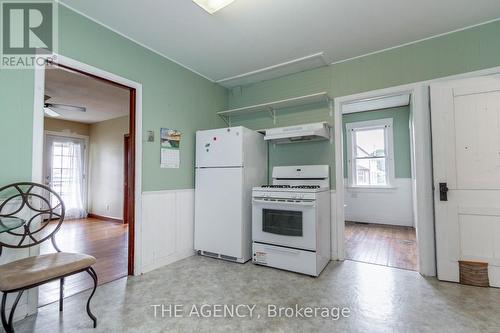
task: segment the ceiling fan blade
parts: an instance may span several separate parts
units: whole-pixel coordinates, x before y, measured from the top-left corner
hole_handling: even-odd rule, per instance
[[[61,117],[61,116],[62,115],[55,111],[50,108],[46,107],[44,107],[44,113],[46,116],[54,118]]]
[[[45,106],[46,107],[51,109],[55,111],[71,111],[82,112],[86,112],[86,108],[84,107],[76,106],[61,104],[50,103],[46,103]]]

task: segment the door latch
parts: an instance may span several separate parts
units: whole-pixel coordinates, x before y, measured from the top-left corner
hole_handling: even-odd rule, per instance
[[[440,199],[440,201],[448,201],[448,194],[449,188],[447,187],[447,183],[439,183]]]

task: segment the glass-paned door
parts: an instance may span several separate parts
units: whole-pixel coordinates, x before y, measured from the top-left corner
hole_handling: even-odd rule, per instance
[[[54,191],[60,195],[65,205],[67,218],[81,218],[86,217],[87,213],[86,206],[86,185],[85,162],[85,153],[86,145],[84,139],[59,136],[47,135],[46,137],[45,162],[46,160],[45,174],[46,184],[51,187]]]

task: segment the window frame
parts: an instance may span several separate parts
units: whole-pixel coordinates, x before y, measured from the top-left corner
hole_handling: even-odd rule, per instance
[[[348,180],[347,184],[349,188],[383,189],[389,189],[394,188],[395,169],[394,165],[393,128],[393,118],[386,118],[374,120],[346,123],[347,154]],[[353,142],[356,140],[354,135],[357,131],[364,130],[369,130],[372,129],[384,129],[385,147],[386,156],[384,157],[386,161],[386,185],[362,185],[356,184],[356,169],[355,171],[356,164],[353,160],[354,156],[356,156],[355,149]]]

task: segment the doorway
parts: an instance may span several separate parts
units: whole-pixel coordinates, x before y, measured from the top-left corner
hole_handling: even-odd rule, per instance
[[[345,238],[345,259],[410,270],[418,270],[416,233],[413,214],[411,160],[410,119],[411,107],[411,94],[398,95],[368,100],[354,101],[342,107],[342,113],[344,152],[343,156],[345,184],[344,190]]]
[[[410,97],[409,104],[410,109],[409,122],[411,190],[411,201],[410,205],[415,229],[415,238],[419,241],[416,245],[418,270],[422,275],[435,276],[435,259],[432,187],[431,141],[430,128],[430,111],[428,106],[429,98],[427,86],[417,83],[335,98],[334,103],[335,133],[335,163],[337,167],[335,172],[336,184],[334,213],[335,219],[332,225],[332,259],[346,260],[346,214],[345,199],[347,195],[346,186],[348,182],[345,170],[348,166],[344,164],[344,155],[346,140],[343,136],[343,122],[342,118],[344,107],[352,112],[361,111],[368,111],[385,108],[378,101],[393,97],[397,99],[405,95]],[[399,205],[395,202],[389,209],[398,209]],[[366,110],[366,104],[372,105],[371,110]],[[365,193],[357,196],[365,199]],[[375,212],[373,208],[367,211]]]
[[[58,64],[49,64],[45,69],[44,113],[45,144],[44,155],[44,182],[60,194],[65,204],[67,218],[55,238],[60,249],[67,252],[80,252],[92,255],[98,259],[95,268],[98,275],[100,284],[109,282],[128,275],[132,275],[134,271],[134,203],[135,145],[135,89],[80,71]],[[66,280],[64,286],[64,297],[70,296],[89,288],[90,284],[86,277],[77,275]],[[59,283],[45,285],[39,288],[39,306],[56,301],[59,297]],[[40,250],[41,254],[53,252],[51,245],[47,243]],[[125,148],[123,140],[125,134],[129,137],[129,145]]]

